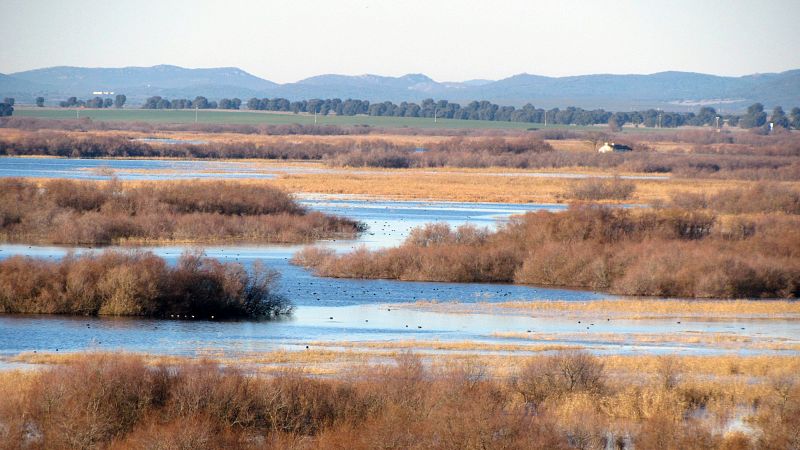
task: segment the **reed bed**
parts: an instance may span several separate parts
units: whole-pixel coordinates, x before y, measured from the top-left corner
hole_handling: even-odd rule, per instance
[[[126,183],[113,179],[107,182],[56,180],[37,182],[20,179],[1,179],[0,184],[0,240],[13,242],[83,245],[102,245],[128,243],[179,242],[248,242],[297,243],[335,237],[353,237],[364,229],[362,224],[348,219],[307,211],[286,193],[269,185],[216,181]]]
[[[719,220],[713,211],[672,208],[633,210],[591,205],[574,205],[564,212],[538,212],[525,214],[494,232],[467,225],[454,230],[446,224],[431,224],[415,229],[400,247],[371,251],[361,248],[341,256],[327,249],[315,247],[305,249],[295,255],[293,262],[313,269],[317,274],[330,277],[462,282],[500,282],[585,288],[627,295],[712,298],[799,297],[800,287],[800,217],[773,210],[768,202],[764,202],[762,215]]]

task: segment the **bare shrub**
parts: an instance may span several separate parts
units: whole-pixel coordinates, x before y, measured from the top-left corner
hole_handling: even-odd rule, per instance
[[[540,357],[532,359],[522,368],[514,383],[517,390],[524,397],[525,402],[535,406],[540,404],[549,399],[557,399],[569,394],[580,392],[592,394],[601,394],[605,388],[605,376],[602,361],[586,352],[578,351],[563,351],[553,355]]]
[[[202,317],[271,317],[289,313],[293,307],[288,300],[275,292],[276,272],[256,264],[249,273],[239,264],[224,263],[195,254],[183,254],[175,267],[167,266],[164,260],[150,253],[125,253],[114,251],[107,251],[97,255],[68,256],[57,262],[18,256],[0,261],[0,313],[49,313],[99,315],[165,316],[175,314]]]
[[[592,178],[576,181],[570,185],[566,198],[572,198],[580,200],[588,200],[592,201],[601,200],[628,200],[636,189],[636,185],[631,181],[624,180],[618,177],[615,177],[610,179]]]

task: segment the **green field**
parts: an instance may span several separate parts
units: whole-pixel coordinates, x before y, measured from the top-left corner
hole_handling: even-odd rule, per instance
[[[63,119],[90,118],[97,121],[116,121],[170,123],[195,123],[195,110],[97,109],[77,109],[67,108],[62,109],[21,107],[14,110],[14,117],[32,117],[48,119]],[[342,126],[365,125],[376,127],[396,128],[400,127],[417,128],[466,129],[512,129],[545,128],[543,124],[491,121],[440,119],[435,122],[430,118],[382,117],[360,115],[356,116],[317,115],[317,125],[338,125]],[[264,124],[276,125],[287,124],[298,124],[309,125],[314,124],[314,116],[305,114],[288,114],[248,111],[199,110],[197,114],[197,123],[230,124],[247,124],[251,125]],[[605,127],[590,127],[559,125],[548,125],[546,129],[595,130],[605,130]]]

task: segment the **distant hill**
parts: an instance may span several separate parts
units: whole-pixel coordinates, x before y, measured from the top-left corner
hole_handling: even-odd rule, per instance
[[[170,98],[192,98],[200,94],[214,100],[223,97],[238,97],[246,101],[250,97],[284,97],[292,100],[316,98],[356,98],[374,101],[419,101],[425,98],[445,99],[463,103],[475,100],[489,100],[499,104],[520,106],[530,102],[538,107],[559,107],[574,106],[612,110],[655,108],[680,111],[707,105],[730,111],[740,111],[758,100],[769,107],[780,104],[786,108],[800,105],[800,70],[738,77],[728,77],[686,72],[664,72],[646,75],[614,75],[606,74],[560,77],[549,77],[527,74],[521,74],[500,80],[472,80],[461,82],[438,82],[423,74],[411,74],[395,77],[366,74],[357,76],[330,74],[315,76],[292,83],[279,84],[257,77],[237,68],[190,69],[168,65],[160,65],[152,67],[88,68],[62,66],[0,75],[0,96],[14,96],[21,102],[32,102],[35,96],[44,95],[50,103],[70,97],[89,98],[93,91],[111,91],[127,94],[130,106],[140,104],[147,96],[158,95]]]
[[[21,79],[4,74],[0,74],[0,97],[14,97],[18,95],[26,96],[43,88],[43,86]]]
[[[256,77],[240,69],[231,67],[202,69],[190,69],[168,65],[160,65],[151,67],[97,68],[87,68],[63,66],[33,70],[11,74],[11,81],[0,79],[0,92],[6,92],[7,81],[14,86],[24,83],[28,83],[30,96],[46,92],[61,99],[71,96],[86,98],[94,91],[111,91],[124,94],[134,102],[153,95],[193,97],[199,95],[203,95],[213,98],[224,96],[250,96],[275,87],[275,83]]]

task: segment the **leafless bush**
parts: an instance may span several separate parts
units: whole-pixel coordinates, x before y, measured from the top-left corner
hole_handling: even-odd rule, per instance
[[[292,307],[289,300],[275,292],[276,272],[257,265],[249,272],[237,264],[223,263],[191,253],[184,254],[175,267],[167,266],[164,260],[150,253],[125,253],[107,251],[98,255],[68,256],[57,262],[18,256],[0,261],[0,313],[44,313],[94,315],[124,315],[165,317],[173,315],[222,318],[233,317],[269,318],[290,312]]]
[[[605,376],[602,361],[588,353],[579,351],[565,351],[553,355],[533,359],[525,365],[515,380],[514,386],[522,395],[527,403],[537,405],[549,399],[562,397],[566,395],[578,392],[583,392],[591,394],[601,394],[605,388],[604,383]]]
[[[596,201],[599,200],[628,200],[635,190],[636,186],[634,182],[624,180],[618,177],[615,177],[610,179],[592,178],[577,181],[571,184],[568,190],[568,197],[580,200]]]

